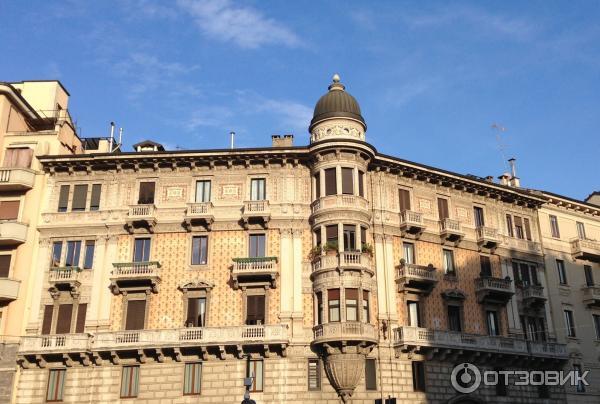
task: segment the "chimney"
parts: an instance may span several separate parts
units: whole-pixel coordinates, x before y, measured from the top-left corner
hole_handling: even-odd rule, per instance
[[[516,175],[516,159],[512,158],[508,160],[511,170],[510,186],[516,187],[520,187],[520,181],[518,177]]]
[[[485,180],[488,182],[492,183],[494,182],[493,177],[494,176],[487,176],[486,175]]]
[[[292,147],[293,145],[293,139],[295,137],[291,134],[287,134],[283,135],[272,135],[272,147]]]
[[[500,185],[511,186],[511,178],[510,174],[506,173],[505,173],[498,177]]]

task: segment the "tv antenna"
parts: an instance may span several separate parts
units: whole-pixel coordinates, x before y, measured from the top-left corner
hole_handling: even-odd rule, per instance
[[[495,133],[496,138],[497,146],[501,155],[502,160],[503,164],[507,169],[509,167],[505,164],[507,164],[506,153],[505,155],[506,146],[503,141],[502,135],[507,129],[502,125],[497,123],[493,123],[491,126],[492,129]]]

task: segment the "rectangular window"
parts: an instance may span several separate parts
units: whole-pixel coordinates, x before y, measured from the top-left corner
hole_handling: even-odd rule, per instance
[[[266,238],[265,234],[250,234],[249,237],[249,257],[265,257],[266,252],[265,251],[265,238]]]
[[[208,237],[206,236],[194,236],[192,239],[192,254],[191,265],[207,265],[207,259]]]
[[[576,222],[576,225],[578,237],[579,239],[584,240],[586,239],[586,235],[584,223],[580,222]]]
[[[530,221],[528,218],[524,218],[523,220],[524,224],[525,234],[526,239],[530,241],[532,240],[532,236],[531,229]]]
[[[443,265],[444,273],[446,274],[450,274],[454,275],[455,273],[454,257],[453,252],[452,250],[443,249]]]
[[[186,363],[184,370],[184,388],[183,395],[200,395],[201,387],[201,363]]]
[[[246,325],[260,325],[265,324],[265,295],[248,295],[246,298]]]
[[[252,201],[257,201],[266,200],[266,180],[263,178],[256,178],[251,180],[251,193],[250,197]]]
[[[508,236],[513,237],[514,237],[513,224],[511,215],[507,214],[506,216],[507,232]]]
[[[482,255],[480,255],[480,260],[481,276],[484,277],[491,277],[492,273],[490,257]]]
[[[74,186],[73,199],[71,209],[73,211],[85,211],[86,208],[88,184],[79,184]]]
[[[122,371],[121,383],[120,398],[134,398],[138,397],[139,389],[139,366],[123,366]]]
[[[336,225],[329,225],[327,226],[326,227],[326,242],[330,244],[336,244],[337,246],[338,240],[338,226]]]
[[[195,202],[197,203],[210,202],[211,198],[211,180],[200,180],[196,182],[196,187]]]
[[[153,204],[155,199],[155,182],[140,182],[139,191],[138,204]]]
[[[355,251],[357,250],[356,239],[356,226],[352,225],[343,225],[344,245],[344,251]]]
[[[498,396],[506,396],[508,395],[507,386],[506,382],[505,377],[503,374],[498,373],[498,382],[495,387],[497,397]],[[494,371],[499,372],[503,371],[505,369],[499,368],[494,368]]]
[[[321,377],[319,361],[318,359],[308,359],[308,391],[316,391],[321,390]]]
[[[264,365],[262,359],[253,359],[248,361],[248,365],[247,370],[246,377],[252,377],[252,384],[249,391],[254,392],[263,392],[264,376]]]
[[[329,318],[329,322],[340,322],[340,289],[328,289],[328,300]]]
[[[420,327],[420,314],[419,305],[417,301],[407,301],[407,303],[408,325],[412,327]]]
[[[100,184],[92,184],[92,189],[90,203],[90,211],[95,211],[99,210],[100,204],[101,193],[102,185]]]
[[[81,245],[81,241],[67,241],[67,249],[65,262],[65,266],[75,267],[79,266],[80,259]]]
[[[369,291],[363,290],[363,305],[362,307],[363,309],[361,321],[367,323],[371,322],[370,321],[370,317],[369,300]]]
[[[556,261],[558,274],[559,282],[562,285],[567,285],[568,282],[567,279],[564,261],[562,260],[557,259]]]
[[[411,209],[410,197],[410,193],[408,190],[404,189],[399,189],[399,200],[400,212],[403,212]]]
[[[413,391],[424,392],[426,391],[425,375],[425,371],[424,362],[420,361],[413,361],[412,364],[413,387]]]
[[[553,215],[549,215],[550,224],[551,232],[552,237],[556,238],[560,238],[560,235],[558,221],[557,217]]]
[[[484,213],[484,211],[482,207],[475,206],[474,209],[474,220],[476,227],[481,227],[485,226]]]
[[[55,267],[59,267],[61,263],[62,252],[63,242],[61,241],[55,241],[54,243],[53,241],[52,252],[52,266]]]
[[[323,299],[322,292],[318,292],[316,295],[317,301],[317,324],[322,324],[323,322],[323,312],[324,314]]]
[[[586,282],[586,286],[594,286],[594,282],[593,273],[592,267],[589,265],[584,265],[584,273]]]
[[[538,278],[537,270],[537,266],[535,265],[530,265],[529,268],[530,268],[531,280],[534,285],[540,285]]]
[[[345,289],[346,316],[346,321],[358,321],[358,289]]]
[[[93,240],[86,240],[85,243],[85,251],[84,264],[83,268],[86,269],[91,269],[93,266],[94,255],[95,249],[95,241]]]
[[[488,335],[493,336],[499,336],[500,334],[499,329],[499,325],[497,312],[492,310],[488,310],[487,312],[486,310],[486,318],[488,331]]]
[[[9,276],[10,271],[11,255],[0,255],[0,278],[8,278]]]
[[[522,218],[518,216],[514,216],[515,230],[515,234],[516,238],[522,239],[524,238],[524,234]]]
[[[46,396],[46,402],[63,402],[64,386],[66,373],[66,369],[51,369],[49,372],[48,382]]]
[[[70,190],[70,186],[68,185],[61,185],[59,194],[58,211],[59,212],[66,212],[68,208],[68,203]]]
[[[53,305],[45,305],[44,308],[42,325],[41,334],[43,335],[47,335],[51,333],[52,324],[52,320],[54,307]]]
[[[60,304],[59,306],[57,319],[56,324],[56,329],[55,334],[66,334],[71,333],[71,323],[73,311],[73,304]]]
[[[337,194],[336,172],[336,168],[329,168],[324,170],[325,178],[325,194],[326,196],[330,195],[334,195]]]
[[[592,314],[594,326],[595,328],[596,340],[600,340],[600,314]]]
[[[134,251],[133,262],[148,262],[150,259],[151,238],[136,238],[134,242]]]
[[[30,168],[33,154],[33,149],[29,148],[7,148],[5,154],[3,163],[3,167],[18,168]]]
[[[567,335],[568,337],[575,338],[576,336],[576,329],[574,321],[573,311],[569,310],[564,310],[565,324]]]
[[[87,308],[87,304],[85,303],[81,303],[77,305],[77,315],[76,320],[75,333],[83,333],[85,328],[85,324]]]
[[[348,194],[352,195],[354,194],[354,190],[353,175],[354,170],[355,169],[351,168],[342,167],[342,194]]]
[[[586,391],[585,386],[581,380],[580,379],[576,387],[576,392],[580,393],[584,393]],[[581,376],[583,372],[582,373],[582,369],[581,365],[577,364],[573,364],[573,370],[577,376]]]
[[[314,176],[315,182],[315,199],[317,199],[321,197],[321,180],[320,173],[316,173]]]
[[[376,360],[373,358],[366,358],[365,361],[365,389],[369,391],[377,390],[376,375]]]
[[[449,215],[448,200],[444,198],[439,198],[437,199],[438,205],[438,211],[439,219],[442,220],[449,218]]]
[[[145,328],[146,302],[146,300],[127,300],[127,310],[125,328],[127,330],[140,330]]]
[[[450,305],[447,306],[448,320],[448,329],[451,331],[462,332],[462,327],[461,310],[460,306]]]
[[[365,173],[361,171],[358,171],[358,186],[359,196],[364,197],[364,179]]]
[[[17,220],[19,213],[20,201],[0,201],[0,220]]]
[[[415,253],[414,244],[410,243],[403,243],[403,257],[405,261],[406,264],[414,264],[415,262]]]
[[[206,309],[206,297],[191,297],[188,298],[186,327],[205,327]]]
[[[520,271],[520,277],[522,281],[523,286],[529,286],[531,283],[531,279],[529,270],[529,266],[525,263],[519,263]]]

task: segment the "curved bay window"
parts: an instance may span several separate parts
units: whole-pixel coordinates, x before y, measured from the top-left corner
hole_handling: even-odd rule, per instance
[[[344,288],[340,289],[337,288],[333,289],[328,289],[323,292],[320,291],[315,293],[316,316],[316,325],[327,323],[344,322],[357,322],[370,323],[370,304],[369,299],[370,291],[356,288]],[[326,295],[326,302],[324,300],[324,292]],[[328,305],[325,309],[325,303]]]
[[[328,225],[317,227],[313,230],[314,234],[314,246],[322,246],[323,240],[328,248],[341,251],[342,252],[360,252],[364,250],[368,244],[367,239],[367,227],[356,224],[328,224]],[[338,244],[341,239],[343,244]]]
[[[352,195],[365,197],[365,172],[355,167],[349,166],[335,166],[321,169],[313,174],[314,200],[324,196],[337,195]]]
[[[340,289],[328,289],[328,298],[329,318],[329,322],[340,322],[341,318],[340,317]]]
[[[358,289],[345,289],[346,318],[346,321],[354,321],[354,322],[358,321]]]

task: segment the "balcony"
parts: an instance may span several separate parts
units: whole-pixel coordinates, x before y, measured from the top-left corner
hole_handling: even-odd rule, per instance
[[[588,286],[584,286],[582,289],[583,297],[583,303],[589,307],[600,307],[600,286],[592,285]]]
[[[513,284],[511,279],[507,278],[483,277],[475,279],[475,285],[477,297],[479,303],[487,303],[505,305],[514,294]]]
[[[313,332],[314,336],[312,344],[321,344],[330,342],[349,341],[377,343],[377,329],[374,325],[366,323],[356,322],[337,322],[335,323],[331,323],[321,324],[313,327]]]
[[[497,229],[489,227],[483,226],[478,226],[476,229],[476,236],[477,242],[479,246],[493,250],[498,246],[499,240],[498,236]]]
[[[80,334],[62,334],[48,335],[22,336],[19,351],[19,355],[42,354],[59,354],[73,352],[89,352],[91,348],[91,342],[90,335],[86,333]]]
[[[28,225],[20,222],[14,221],[4,221],[0,223],[0,246],[13,246],[21,244],[25,242],[27,237]]]
[[[489,360],[489,356],[479,354],[486,353],[503,357],[512,356],[526,360],[532,357],[542,357],[559,360],[564,360],[568,358],[566,351],[566,345],[562,344],[539,342],[531,342],[521,339],[497,336],[477,335],[451,331],[429,329],[417,327],[403,326],[394,329],[394,347],[397,351],[397,355],[401,352],[416,352],[424,353],[429,352],[435,358],[439,360],[466,361],[478,360],[483,361]]]
[[[52,285],[51,290],[52,295],[62,290],[68,290],[72,293],[77,293],[81,284],[80,275],[81,277],[81,268],[77,267],[54,267],[50,269],[48,277],[48,283]]]
[[[600,263],[600,242],[593,240],[577,238],[570,241],[571,251],[573,258],[578,259],[585,260],[593,262]]]
[[[150,262],[139,262],[117,263],[113,264],[113,270],[110,279],[111,283],[110,288],[114,294],[118,294],[122,291],[133,290],[148,289],[155,293],[158,293],[158,287],[161,281],[160,274],[160,263],[152,261]]]
[[[126,228],[131,234],[138,228],[144,228],[152,234],[157,223],[156,214],[156,208],[154,204],[138,204],[129,206],[128,214],[126,224]]]
[[[402,259],[398,270],[396,280],[398,287],[398,292],[409,292],[428,295],[438,282],[439,281],[439,277],[435,267],[431,263],[428,266],[412,264],[405,264]]]
[[[312,273],[323,271],[334,270],[355,270],[366,271],[373,274],[372,265],[372,258],[370,254],[354,251],[345,251],[338,254],[332,255],[327,254],[316,257],[312,262]]]
[[[324,196],[317,199],[311,204],[311,211],[313,215],[336,209],[349,210],[361,212],[369,214],[369,201],[363,197],[355,195],[327,195],[329,196]]]
[[[502,236],[502,242],[503,246],[511,250],[517,250],[522,251],[527,253],[531,253],[540,254],[542,250],[540,243],[524,239],[514,238],[516,237]]]
[[[0,278],[0,304],[6,304],[17,299],[19,291],[21,281],[16,279],[8,278]]]
[[[454,220],[449,218],[444,218],[446,219],[440,220],[440,234],[442,239],[457,243],[461,241],[464,236],[464,232],[461,229],[460,223],[458,220]]]
[[[246,229],[252,224],[259,223],[262,227],[266,228],[271,217],[271,212],[269,202],[268,200],[259,200],[257,201],[244,201],[242,216],[242,221]]]
[[[187,229],[191,231],[194,225],[199,224],[203,226],[209,231],[214,219],[213,206],[212,202],[201,202],[199,203],[188,203],[184,219],[184,225]]]
[[[278,264],[277,257],[250,257],[248,258],[234,258],[231,273],[234,289],[237,289],[241,286],[268,286],[272,288],[276,288],[276,281],[278,273]]]
[[[543,286],[539,285],[534,285],[530,284],[524,286],[522,290],[522,301],[523,305],[533,308],[538,308],[544,305],[546,299],[544,295],[544,290]]]
[[[416,212],[408,210],[406,210],[400,213],[400,228],[403,234],[409,234],[420,235],[424,231],[425,227],[424,221],[421,213]]]
[[[27,168],[2,168],[0,171],[0,191],[26,191],[30,189],[34,186],[35,178],[35,171]]]

